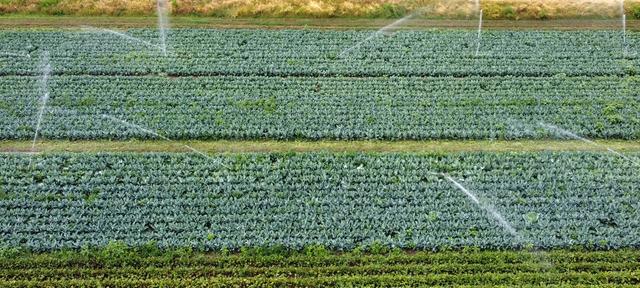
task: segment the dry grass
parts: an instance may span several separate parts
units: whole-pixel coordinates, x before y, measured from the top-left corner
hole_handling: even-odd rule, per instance
[[[475,0],[169,0],[173,15],[189,15],[227,17],[302,17],[320,18],[343,17],[392,18],[400,17],[418,9],[422,9],[427,18],[464,18],[475,17],[477,9]],[[620,16],[620,0],[482,0],[481,4],[487,19],[548,19],[571,18],[611,18]],[[153,15],[155,11],[155,0],[0,0],[0,13],[46,14],[65,15]],[[627,0],[625,10],[631,16],[640,17],[640,0]]]
[[[520,0],[497,0],[493,1],[487,1],[483,8],[488,19],[506,18],[507,19],[548,19],[571,18],[609,18],[620,17],[621,13],[620,0],[614,0],[532,0],[526,1]],[[625,13],[633,15],[633,9],[640,6],[640,1],[626,1],[625,6]]]

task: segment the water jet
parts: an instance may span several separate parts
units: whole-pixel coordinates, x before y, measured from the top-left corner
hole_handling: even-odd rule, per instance
[[[157,5],[158,27],[159,31],[160,45],[163,56],[167,57],[166,38],[166,32],[168,25],[168,9],[167,11],[168,5],[167,0],[157,0]]]
[[[139,130],[169,142],[176,143],[176,141],[160,134],[154,131],[136,124],[105,114],[102,114],[101,117],[112,121],[117,122],[125,126]],[[218,160],[203,152],[192,147],[186,144],[178,143],[182,146],[188,149],[193,152],[198,154],[210,160]],[[215,161],[222,166],[230,170],[230,167],[224,164],[219,161]]]
[[[49,96],[48,82],[51,72],[51,67],[49,57],[49,52],[45,51],[43,54],[40,66],[41,68],[42,76],[39,82],[39,88],[38,92],[42,94],[40,101],[40,105],[37,116],[35,130],[30,153],[35,153],[35,148],[43,116]],[[29,167],[31,167],[32,157],[29,157]]]
[[[398,26],[416,16],[421,14],[422,11],[419,8],[419,10],[408,15],[386,26],[385,26],[374,32],[369,36],[363,40],[348,48],[343,50],[342,52],[338,54],[338,58],[342,58],[345,55],[358,48],[363,44],[373,39],[380,35],[388,34],[389,30]]]
[[[152,43],[132,36],[128,35],[124,33],[118,32],[114,30],[89,26],[83,25],[85,26],[81,26],[83,30],[86,30],[96,32],[100,32],[107,33],[120,37],[124,38],[129,41],[132,42],[155,48],[165,52],[166,53],[161,46]]]

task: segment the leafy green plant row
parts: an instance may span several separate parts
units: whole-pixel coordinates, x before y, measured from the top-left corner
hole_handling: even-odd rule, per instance
[[[210,77],[169,79],[160,77],[55,76],[49,80],[50,97],[40,133],[45,139],[154,139],[158,138],[144,130],[132,128],[100,116],[106,114],[154,130],[172,139],[449,139],[503,139],[550,138],[561,139],[565,137],[538,125],[540,121],[561,127],[588,138],[640,139],[639,101],[640,77],[504,77],[432,78],[386,77],[354,79],[341,77],[299,78],[259,77]],[[35,120],[40,104],[37,77],[9,76],[0,79],[0,139],[32,139],[34,132]]]
[[[349,251],[338,252],[332,251],[320,245],[309,245],[298,251],[283,246],[261,247],[243,247],[236,251],[231,251],[227,249],[211,252],[198,251],[191,248],[184,248],[161,250],[154,241],[140,246],[129,246],[121,241],[111,241],[104,247],[98,249],[86,247],[76,250],[64,250],[41,253],[32,252],[23,248],[0,248],[0,267],[6,271],[13,269],[38,269],[91,268],[102,269],[124,267],[138,267],[145,266],[162,268],[167,266],[180,267],[197,267],[204,266],[225,269],[236,267],[257,268],[291,267],[304,268],[335,266],[347,266],[360,267],[380,265],[396,266],[407,265],[413,266],[422,265],[431,265],[435,267],[443,267],[454,262],[458,265],[500,265],[509,264],[525,266],[538,261],[552,262],[557,269],[583,269],[593,265],[609,265],[613,267],[620,265],[632,266],[637,264],[639,251],[628,249],[622,250],[592,251],[576,246],[566,250],[536,251],[525,250],[517,251],[503,251],[481,250],[476,247],[466,247],[460,250],[452,250],[437,252],[394,249],[377,245],[357,247]]]
[[[0,215],[1,246],[22,247],[37,251],[106,246],[110,241],[120,240],[129,245],[138,246],[152,241],[161,249],[188,247],[198,250],[237,250],[243,247],[281,247],[295,250],[311,245],[321,245],[332,250],[349,250],[359,247],[369,247],[374,251],[397,247],[406,249],[441,250],[475,247],[483,249],[516,249],[530,247],[549,249],[578,246],[590,249],[613,249],[640,246],[634,231],[638,230],[638,179],[634,164],[610,153],[561,152],[556,153],[365,154],[241,154],[217,155],[207,158],[194,154],[92,154],[0,155]],[[475,194],[482,204],[495,209],[520,236],[515,237],[489,213],[449,181],[431,173],[447,173]],[[629,159],[636,159],[638,154],[626,154]]]
[[[48,286],[65,287],[90,286],[131,287],[168,286],[229,285],[238,287],[309,286],[357,285],[396,286],[437,285],[593,285],[637,285],[640,281],[637,274],[640,267],[638,250],[616,250],[600,252],[559,250],[547,251],[480,251],[473,249],[456,252],[405,252],[397,249],[378,254],[364,253],[358,250],[339,254],[330,252],[319,246],[310,246],[299,252],[287,250],[242,249],[241,253],[206,253],[192,251],[188,249],[161,251],[151,244],[136,248],[128,247],[120,242],[112,242],[106,248],[54,252],[41,254],[14,250],[3,250],[0,254],[0,285],[7,287],[44,287]]]
[[[4,40],[1,52],[30,53],[32,57],[0,56],[0,75],[36,75],[40,73],[36,59],[46,50],[50,52],[54,75],[142,75],[162,73],[177,76],[229,75],[300,76],[457,76],[550,76],[559,74],[593,76],[598,75],[637,75],[638,57],[633,48],[623,55],[621,31],[487,31],[483,33],[480,53],[476,56],[476,31],[387,31],[383,33],[367,31],[279,30],[224,30],[172,29],[168,36],[169,55],[163,58],[159,47],[154,46],[158,38],[156,30],[129,30],[124,33],[151,43],[145,44],[102,31],[1,31],[0,38]],[[627,32],[627,47],[638,47],[637,33]]]
[[[447,287],[453,285],[457,287],[494,287],[504,285],[522,287],[574,287],[637,287],[637,276],[632,272],[619,272],[617,273],[599,273],[595,275],[578,273],[546,274],[492,274],[483,276],[465,275],[398,276],[394,275],[386,276],[345,276],[302,278],[295,278],[284,276],[273,278],[207,278],[185,279],[134,279],[126,278],[91,280],[71,280],[49,281],[34,280],[24,281],[10,281],[3,283],[4,287],[418,287],[422,286],[437,287]]]

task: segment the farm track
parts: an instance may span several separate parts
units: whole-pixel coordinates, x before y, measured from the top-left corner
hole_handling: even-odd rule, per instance
[[[257,28],[274,29],[321,29],[344,30],[378,29],[391,23],[395,19],[316,19],[294,18],[249,18],[231,19],[196,17],[172,17],[171,24],[173,28],[224,28],[253,29]],[[118,28],[133,28],[154,27],[158,24],[156,17],[87,17],[65,16],[36,16],[12,15],[0,17],[0,30],[9,29],[56,28],[67,28],[76,29],[83,25]],[[559,20],[490,20],[484,21],[484,29],[510,30],[517,29],[529,30],[533,29],[556,30],[581,30],[620,29],[620,21],[616,19],[563,19]],[[416,19],[407,21],[400,29],[430,29],[434,28],[477,29],[477,20]],[[627,20],[627,30],[640,30],[640,20]]]
[[[440,140],[436,141],[310,141],[241,140],[179,141],[174,142],[161,140],[143,141],[118,141],[100,140],[86,141],[46,140],[37,143],[37,152],[75,152],[79,153],[86,152],[190,152],[186,145],[207,153],[240,153],[263,152],[316,152],[320,151],[333,152],[406,152],[419,153],[436,152],[440,153],[455,152],[519,152],[570,151],[593,151],[606,152],[608,148],[623,152],[640,152],[640,141],[608,140],[597,140],[598,146],[580,141],[566,140],[541,140],[457,141]],[[24,140],[0,141],[0,152],[29,152],[31,148],[31,141]]]

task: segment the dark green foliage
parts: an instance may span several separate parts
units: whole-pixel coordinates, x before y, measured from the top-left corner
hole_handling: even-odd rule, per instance
[[[636,4],[631,7],[632,14],[634,18],[639,19],[640,19],[640,5],[638,5]]]
[[[79,106],[92,106],[96,104],[96,99],[92,97],[85,97],[81,99],[80,99],[78,103]]]
[[[432,78],[398,77],[381,78],[303,77],[209,77],[168,79],[161,77],[120,77],[64,76],[51,79],[51,97],[40,134],[46,139],[158,139],[147,131],[124,126],[120,123],[99,117],[104,113],[162,133],[172,139],[387,139],[493,139],[556,138],[560,136],[540,127],[540,121],[556,125],[588,138],[636,139],[640,129],[638,105],[628,105],[631,95],[640,89],[640,81],[635,77],[472,77],[462,78],[444,77]],[[36,84],[33,77],[0,77],[0,98],[11,103],[16,111],[11,113],[0,110],[0,139],[31,139],[33,135],[33,111],[37,111],[39,94],[33,88]],[[443,166],[441,172],[448,172],[452,168]]]
[[[60,3],[61,0],[41,0],[38,2],[38,6],[41,8],[46,10],[47,9],[52,8]]]
[[[373,18],[401,18],[405,16],[408,12],[406,7],[399,5],[391,3],[383,3],[380,7],[370,14],[369,16]]]
[[[515,20],[517,15],[513,6],[507,5],[502,8],[502,18],[511,20]]]
[[[133,264],[135,254],[133,250],[128,248],[124,242],[120,241],[111,241],[97,254],[99,261],[103,263],[106,267],[125,266]]]
[[[293,30],[171,29],[169,57],[159,57],[158,49],[143,47],[108,33],[90,33],[73,31],[0,31],[4,51],[24,51],[27,43],[50,50],[54,74],[77,75],[144,75],[164,73],[175,76],[231,75],[236,76],[420,76],[551,76],[561,73],[571,76],[623,75],[625,71],[619,62],[622,57],[619,45],[611,45],[611,39],[619,39],[619,31],[484,31],[482,39],[482,46],[479,57],[475,57],[475,45],[471,45],[476,31],[399,31],[390,38],[368,31]],[[36,75],[40,73],[36,61],[26,58],[0,56],[0,75]],[[124,33],[152,43],[158,37],[155,29],[140,30],[134,29]],[[380,16],[402,17],[406,12],[391,3],[381,7]],[[637,47],[638,34],[631,31],[627,33],[628,47]],[[503,13],[506,18],[517,17],[513,7],[505,6]],[[373,38],[346,53],[341,53],[372,35]],[[629,60],[637,66],[640,58],[631,56]]]
[[[181,287],[275,286],[304,287],[364,286],[368,285],[402,287],[431,286],[436,285],[447,286],[466,285],[476,287],[503,285],[523,287],[545,285],[558,285],[562,287],[575,287],[581,285],[601,285],[605,287],[640,284],[638,277],[640,256],[637,250],[624,250],[601,252],[571,251],[562,250],[545,252],[486,251],[470,248],[460,252],[441,252],[437,253],[404,251],[394,249],[386,253],[375,254],[356,252],[335,252],[308,253],[309,249],[276,254],[258,255],[207,253],[188,253],[166,251],[152,255],[145,254],[136,249],[115,245],[101,250],[65,251],[43,254],[34,254],[22,251],[7,252],[0,249],[0,287],[35,286],[75,287],[80,286],[138,287],[160,286]],[[112,259],[106,259],[101,255],[117,255]],[[126,254],[129,258],[119,257]]]
[[[533,248],[552,249],[579,245],[592,249],[613,249],[639,246],[640,240],[635,235],[639,204],[637,170],[632,163],[610,153],[561,152],[554,153],[365,154],[359,153],[337,154],[314,153],[292,154],[240,154],[218,155],[206,158],[196,154],[46,154],[33,157],[36,169],[22,169],[29,164],[29,155],[0,155],[0,179],[4,179],[1,190],[12,196],[0,202],[0,226],[3,230],[2,244],[8,247],[25,247],[38,251],[100,247],[108,246],[104,258],[125,258],[129,255],[123,252],[127,246],[137,247],[151,243],[162,249],[183,247],[196,250],[217,251],[223,248],[255,256],[279,255],[285,251],[306,249],[310,255],[323,254],[325,250],[350,250],[356,248],[376,254],[387,253],[388,249],[447,250],[473,246],[485,249],[519,249],[533,243]],[[463,192],[435,173],[446,172],[498,211],[522,236],[514,237]],[[631,159],[638,158],[637,154],[626,154]]]

